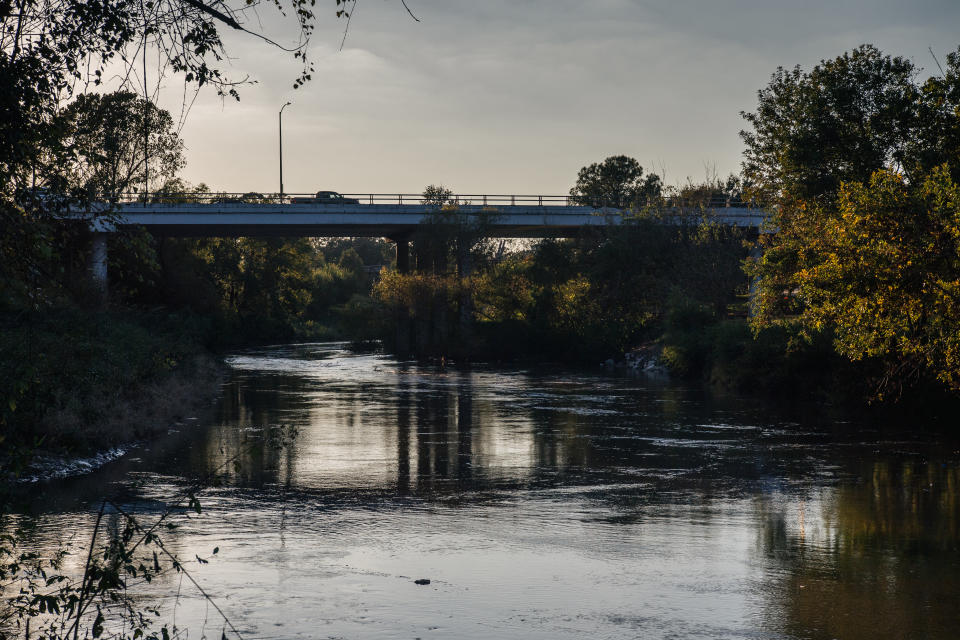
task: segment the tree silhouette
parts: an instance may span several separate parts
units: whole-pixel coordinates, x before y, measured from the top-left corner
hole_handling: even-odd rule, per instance
[[[594,163],[581,169],[575,186],[570,190],[571,200],[577,204],[596,207],[609,207],[623,209],[641,207],[660,196],[662,190],[661,177],[651,173],[644,176],[642,167],[635,159],[622,155],[608,157],[601,163]]]

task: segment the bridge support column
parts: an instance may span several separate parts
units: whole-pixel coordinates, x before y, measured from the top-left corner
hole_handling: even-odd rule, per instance
[[[457,357],[464,358],[468,356],[473,342],[473,305],[472,294],[469,287],[461,286],[459,309],[459,335],[460,352]],[[465,280],[471,277],[473,269],[472,258],[469,243],[465,238],[460,238],[457,244],[457,268],[459,279]]]
[[[408,312],[400,309],[396,314],[395,321],[396,332],[395,337],[396,354],[401,357],[409,357],[411,350],[411,336],[412,324]],[[396,244],[396,267],[399,274],[406,274],[410,272],[410,243],[408,238],[390,238]]]
[[[92,240],[87,269],[92,291],[98,305],[106,302],[108,290],[108,267],[107,232],[94,232]]]

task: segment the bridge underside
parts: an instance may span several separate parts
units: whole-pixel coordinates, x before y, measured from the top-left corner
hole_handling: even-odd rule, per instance
[[[127,223],[119,226],[142,226],[155,235],[173,237],[370,237],[395,239],[411,237],[417,230],[419,224],[381,224],[375,225],[347,224],[325,221],[290,221],[279,224],[264,224],[241,220],[234,220],[229,224],[182,224],[172,221],[161,223]],[[545,227],[530,225],[501,226],[495,224],[489,228],[489,237],[510,238],[573,238],[582,233],[583,225],[570,225]]]

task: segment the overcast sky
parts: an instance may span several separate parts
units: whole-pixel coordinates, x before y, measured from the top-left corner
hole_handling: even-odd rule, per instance
[[[224,191],[278,191],[277,111],[288,100],[294,103],[284,111],[284,183],[286,192],[420,192],[426,184],[441,183],[461,193],[567,193],[580,167],[615,154],[628,154],[672,183],[740,170],[742,111],[755,108],[757,92],[779,65],[809,67],[863,43],[873,43],[887,53],[903,55],[928,70],[935,67],[928,46],[942,58],[960,44],[960,3],[956,0],[447,0],[407,0],[420,22],[410,19],[399,0],[359,0],[343,51],[338,51],[345,22],[334,17],[334,0],[317,0],[318,26],[310,51],[317,66],[312,81],[298,91],[291,88],[300,68],[290,55],[235,31],[227,34],[233,76],[249,75],[259,83],[241,89],[241,102],[221,101],[212,92],[200,93],[183,129],[188,161],[183,177]],[[291,43],[295,32],[266,7],[260,15],[266,33],[283,43]],[[163,105],[179,114],[181,88],[171,79],[163,95]]]

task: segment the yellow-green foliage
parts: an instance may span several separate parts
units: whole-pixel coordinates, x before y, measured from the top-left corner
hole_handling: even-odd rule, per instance
[[[470,278],[459,278],[454,275],[439,275],[419,273],[401,274],[395,271],[385,271],[374,285],[373,296],[389,308],[396,310],[405,309],[414,311],[433,304],[438,295],[444,300],[452,299],[465,289],[470,289]]]
[[[920,373],[923,369],[953,389],[960,389],[960,188],[951,180],[947,167],[939,167],[919,183],[911,184],[902,175],[886,170],[876,172],[868,184],[857,183],[843,184],[838,198],[838,216],[816,216],[820,225],[803,225],[802,249],[795,252],[797,297],[804,303],[799,319],[811,330],[833,330],[838,351],[854,360],[876,356],[888,361],[891,380]]]
[[[520,322],[528,320],[538,292],[540,288],[531,281],[527,272],[530,268],[533,260],[529,254],[513,256],[495,265],[474,280],[474,289],[477,295],[476,306],[478,320],[488,322],[505,322],[516,321]]]

